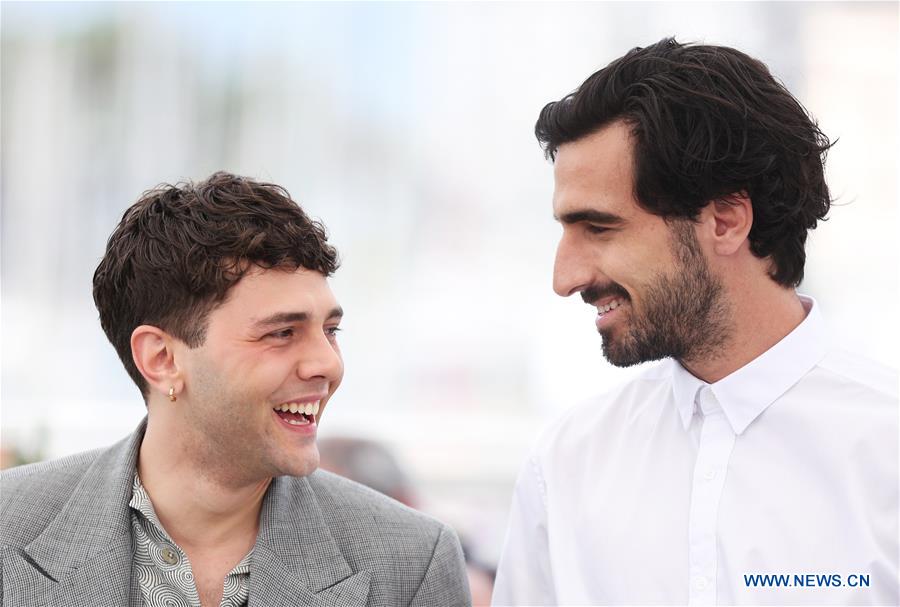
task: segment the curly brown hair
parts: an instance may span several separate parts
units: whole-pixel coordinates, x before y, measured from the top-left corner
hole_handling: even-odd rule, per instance
[[[804,276],[806,232],[826,217],[831,201],[824,175],[825,154],[832,144],[798,101],[771,74],[763,63],[735,49],[721,46],[681,44],[669,37],[645,48],[635,48],[589,77],[576,91],[543,107],[534,130],[548,157],[554,159],[558,146],[580,139],[619,119],[630,125],[634,139],[634,191],[639,204],[649,212],[664,217],[696,219],[701,209],[714,200],[728,200],[729,195],[745,192],[753,203],[753,223],[749,236],[751,251],[758,257],[771,259],[770,277],[782,286],[797,286]]]
[[[204,344],[209,313],[225,300],[229,291],[252,266],[293,270],[303,267],[329,277],[338,267],[337,251],[328,244],[324,226],[308,217],[283,187],[218,171],[200,183],[163,184],[146,192],[125,213],[108,241],[105,253],[93,276],[93,295],[103,329],[129,374],[146,400],[149,387],[133,361],[130,343],[132,331],[142,324],[156,325],[193,348]]]

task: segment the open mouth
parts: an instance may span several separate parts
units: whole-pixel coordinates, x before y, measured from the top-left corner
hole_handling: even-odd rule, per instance
[[[598,306],[598,314],[603,315],[617,308],[622,304],[620,300],[616,299],[602,306]]]
[[[301,403],[294,402],[284,403],[273,407],[274,412],[284,421],[289,424],[295,426],[303,426],[315,423],[315,416],[319,413],[320,401]]]
[[[616,311],[624,305],[625,299],[616,299],[611,301],[610,301],[601,306],[597,306],[597,310],[596,325],[599,331],[610,323],[611,319],[616,317]]]

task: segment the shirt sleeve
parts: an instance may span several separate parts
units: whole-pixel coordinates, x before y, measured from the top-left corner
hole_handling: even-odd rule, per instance
[[[533,455],[525,463],[516,482],[507,532],[497,572],[492,601],[494,607],[503,607],[525,605],[555,605],[556,601],[548,547],[546,489],[539,463]]]

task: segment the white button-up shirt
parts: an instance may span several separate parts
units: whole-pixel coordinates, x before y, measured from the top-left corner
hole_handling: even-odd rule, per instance
[[[898,604],[898,377],[896,371],[828,346],[828,332],[813,300],[801,297],[808,314],[800,325],[764,354],[722,380],[708,385],[671,360],[664,362],[598,400],[573,409],[540,437],[518,478],[493,599],[494,605],[713,604]]]

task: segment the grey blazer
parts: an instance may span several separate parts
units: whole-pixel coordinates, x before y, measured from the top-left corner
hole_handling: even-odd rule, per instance
[[[471,604],[461,549],[454,531],[439,522],[351,481],[319,470],[306,478],[276,477],[265,495],[260,518],[260,529],[253,553],[249,605],[264,607],[305,605],[329,607],[374,606],[395,607],[408,605],[446,607]],[[141,592],[131,575],[132,547],[129,507],[137,456],[145,425],[143,421],[134,434],[109,448],[3,471],[0,481],[0,605],[12,607],[120,607],[141,605]]]

